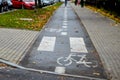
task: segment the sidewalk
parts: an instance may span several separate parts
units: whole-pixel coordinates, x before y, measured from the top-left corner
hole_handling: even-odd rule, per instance
[[[71,3],[71,5],[78,16],[82,22],[88,33],[95,47],[98,52],[101,59],[108,74],[112,79],[113,80],[120,80],[120,57],[119,59],[120,55],[120,25],[116,26],[114,25],[115,23],[114,21],[103,16],[98,13],[96,13],[90,10],[85,8],[81,8],[80,6],[75,6],[75,5]]]
[[[22,59],[25,55],[27,50],[29,50],[30,47],[34,41],[35,39],[36,41],[37,35],[39,32],[35,31],[21,30],[16,29],[12,29],[0,28],[0,58],[7,60],[11,62],[16,63],[18,64]]]

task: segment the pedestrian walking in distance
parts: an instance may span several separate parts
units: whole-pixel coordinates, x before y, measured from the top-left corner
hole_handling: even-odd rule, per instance
[[[81,0],[77,0],[77,5],[80,5]]]
[[[80,5],[81,3],[81,7],[84,7],[84,0],[81,0]]]
[[[79,0],[75,0],[74,4],[75,3],[76,6],[78,1]]]
[[[65,0],[65,6],[67,6],[67,0]]]

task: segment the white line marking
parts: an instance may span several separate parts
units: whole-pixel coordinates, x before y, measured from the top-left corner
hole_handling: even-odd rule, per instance
[[[67,18],[64,18],[64,21],[67,21]]]
[[[55,41],[56,41],[56,37],[43,37],[43,38],[37,50],[40,51],[54,51]]]
[[[62,24],[67,26],[67,23],[64,23]]]
[[[55,70],[56,73],[63,74],[65,73],[65,67],[56,67]]]
[[[69,21],[64,21],[62,22],[67,23]]]
[[[67,28],[67,26],[62,26],[62,28]]]
[[[45,28],[46,31],[53,32],[61,32],[63,30],[61,29],[55,29],[49,28]]]
[[[84,38],[75,38],[71,37],[70,40],[71,52],[75,52],[88,53],[87,49],[86,48],[85,43],[83,39]]]
[[[67,32],[61,32],[61,35],[67,35]]]

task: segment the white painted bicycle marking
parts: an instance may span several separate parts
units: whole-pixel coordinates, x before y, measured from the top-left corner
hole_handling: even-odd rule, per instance
[[[57,59],[57,63],[60,65],[67,66],[71,65],[73,61],[77,64],[83,64],[85,66],[90,68],[90,67],[94,68],[98,66],[97,62],[95,61],[90,62],[90,60],[88,63],[86,55],[81,55],[71,54],[67,57],[60,57]],[[79,57],[79,60],[77,60],[73,58],[74,56],[77,57]]]

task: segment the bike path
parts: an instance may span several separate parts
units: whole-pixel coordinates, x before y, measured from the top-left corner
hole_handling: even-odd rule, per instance
[[[31,49],[28,53],[29,53],[25,58],[22,63],[24,66],[38,69],[52,71],[56,73],[65,74],[69,74],[81,76],[93,77],[102,79],[106,79],[106,75],[102,64],[98,54],[95,49],[88,35],[83,26],[69,4],[65,8],[63,4],[56,12],[55,12],[53,16],[50,20],[45,26],[45,27],[41,32],[37,40]],[[94,63],[95,61],[95,65]]]
[[[105,69],[110,79],[111,80],[120,80],[120,63],[119,65],[120,57],[119,59],[120,53],[119,55],[120,51],[120,25],[118,22],[116,25],[116,21],[113,20],[105,16],[100,14],[100,13],[95,11],[95,12],[87,8],[82,8],[78,6],[75,6],[72,2],[71,5],[74,10],[78,16],[81,20],[88,33],[90,36],[91,40],[93,43],[101,59],[103,64],[104,64]]]

